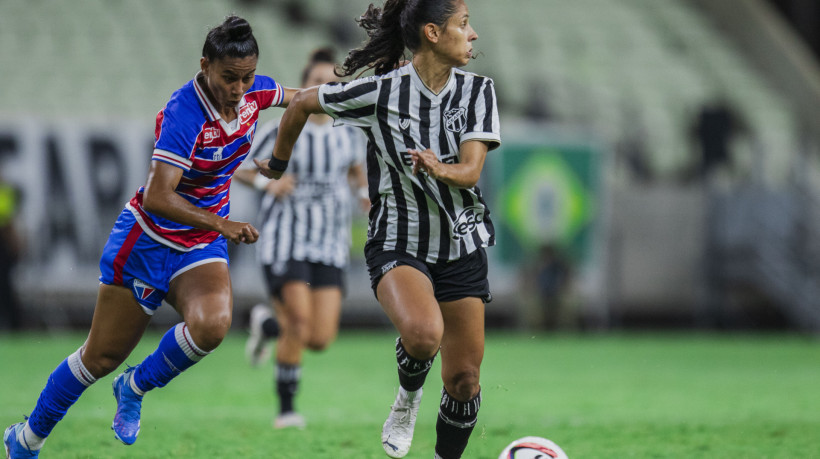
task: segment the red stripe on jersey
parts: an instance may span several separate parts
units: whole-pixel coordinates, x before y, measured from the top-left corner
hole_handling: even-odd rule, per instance
[[[134,224],[132,228],[128,234],[124,243],[118,252],[113,263],[114,267],[114,277],[113,281],[114,285],[123,285],[123,268],[134,246],[141,235],[142,235],[143,231],[139,224]]]
[[[155,146],[157,140],[160,139],[162,131],[162,123],[164,119],[164,107],[163,109],[159,111],[156,117],[155,134]]]
[[[189,170],[190,168],[188,165],[181,161],[179,161],[168,156],[153,155],[152,160],[163,162],[182,168],[184,170]]]
[[[277,87],[272,89],[264,89],[247,93],[245,95],[250,95],[259,100],[262,109],[264,109],[273,106],[279,106],[282,102],[284,98],[284,92],[277,83]]]
[[[220,236],[219,232],[195,228],[188,228],[175,230],[162,227],[158,225],[151,219],[142,206],[143,193],[138,193],[129,203],[139,214],[143,222],[153,234],[182,247],[190,248],[199,244],[212,242]],[[212,213],[217,214],[224,204],[223,203],[230,200],[226,196],[221,202],[214,206],[202,209]]]
[[[183,193],[188,196],[195,198],[198,200],[208,196],[217,196],[230,188],[231,181],[230,180],[223,184],[212,188],[204,188],[200,186],[194,185],[187,187],[180,187],[177,192]]]

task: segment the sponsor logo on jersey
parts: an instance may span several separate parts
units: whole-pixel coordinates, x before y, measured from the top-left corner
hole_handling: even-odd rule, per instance
[[[410,120],[409,118],[400,118],[399,125],[402,131],[403,130],[407,130],[410,126],[411,121]]]
[[[239,120],[240,124],[244,124],[250,120],[258,109],[258,106],[256,100],[245,103],[240,110],[239,115]]]
[[[212,142],[220,137],[220,129],[216,128],[208,127],[210,128],[205,128],[203,132],[204,136],[204,143],[207,144]]]
[[[466,109],[461,107],[448,110],[444,113],[445,128],[449,131],[454,132],[459,132],[463,131],[467,123],[467,116]]]
[[[133,289],[136,296],[140,299],[145,300],[151,296],[156,290],[155,288],[144,282],[136,278],[133,283]]]
[[[475,206],[464,208],[453,223],[453,239],[458,240],[472,233],[483,221],[485,217],[485,211],[483,207]]]

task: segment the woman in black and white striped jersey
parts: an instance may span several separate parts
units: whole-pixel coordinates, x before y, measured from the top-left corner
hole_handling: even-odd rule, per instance
[[[314,113],[309,119],[294,149],[297,153],[287,174],[277,181],[269,180],[257,172],[255,167],[238,171],[236,176],[241,182],[265,191],[260,210],[260,240],[257,251],[277,319],[273,318],[268,305],[260,304],[251,309],[250,333],[245,351],[252,365],[256,365],[268,355],[270,339],[278,336],[276,351],[276,382],[279,410],[273,424],[275,428],[304,427],[305,419],[294,409],[294,399],[300,380],[303,349],[323,350],[335,339],[338,329],[343,292],[343,269],[347,266],[351,241],[351,203],[356,199],[365,210],[370,207],[362,164],[365,154],[365,138],[359,130],[346,126],[334,127],[330,115]],[[339,80],[335,73],[335,61],[332,49],[321,49],[314,52],[303,72],[302,88]],[[278,119],[262,127],[258,133],[249,156],[253,158],[268,157],[278,134]],[[349,191],[351,182],[357,191],[353,197]]]
[[[351,75],[362,68],[373,68],[376,75],[343,84],[328,84],[300,91],[284,114],[271,159],[256,162],[262,174],[277,179],[287,167],[295,141],[310,113],[328,113],[341,123],[362,128],[368,137],[367,168],[371,206],[366,257],[375,294],[400,335],[396,343],[400,389],[382,432],[382,446],[390,457],[404,457],[410,448],[423,383],[436,354],[441,350],[443,389],[437,423],[436,458],[460,458],[476,421],[481,398],[479,375],[484,349],[484,303],[490,299],[485,248],[495,243],[494,229],[477,183],[488,151],[500,145],[500,131],[493,80],[457,69],[469,63],[476,34],[469,22],[469,12],[464,0],[387,0],[381,9],[371,5],[359,22],[370,38],[361,48],[351,51],[342,68],[342,75]],[[401,65],[405,47],[413,53],[411,64]]]

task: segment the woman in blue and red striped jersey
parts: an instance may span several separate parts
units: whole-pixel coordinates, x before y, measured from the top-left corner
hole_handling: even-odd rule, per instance
[[[88,386],[118,368],[138,344],[154,312],[164,300],[175,307],[184,320],[165,333],[157,349],[140,363],[116,377],[113,386],[118,406],[112,427],[118,440],[133,445],[139,432],[141,402],[146,391],[162,386],[215,349],[226,335],[232,321],[232,294],[228,266],[227,243],[255,243],[259,232],[249,223],[229,220],[229,188],[233,174],[248,154],[260,111],[273,106],[286,106],[296,91],[284,88],[271,78],[255,74],[259,51],[249,23],[243,19],[232,15],[208,32],[200,62],[201,72],[175,93],[157,116],[154,149],[147,181],[119,216],[102,254],[100,284],[91,330],[84,345],[66,359],[52,372],[29,419],[5,429],[4,442],[10,457],[36,457],[47,436]]]

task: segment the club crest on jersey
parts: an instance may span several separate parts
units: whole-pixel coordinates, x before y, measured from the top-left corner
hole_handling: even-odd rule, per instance
[[[400,118],[399,123],[401,130],[407,130],[410,126],[411,122],[409,118]]]
[[[204,129],[203,133],[204,137],[204,143],[207,144],[212,142],[220,137],[220,129],[216,128],[209,127]]]
[[[250,120],[258,109],[257,103],[255,100],[246,103],[242,106],[239,112],[239,120],[240,124],[244,124]]]
[[[484,221],[485,215],[485,211],[483,207],[475,206],[464,208],[453,223],[453,239],[458,240],[470,234]]]
[[[467,113],[465,108],[460,107],[448,110],[444,113],[445,128],[449,131],[454,132],[461,132],[466,127],[467,121]]]
[[[220,147],[216,149],[213,154],[213,160],[215,161],[219,161],[223,159],[223,155],[222,155],[224,147]]]
[[[144,300],[150,297],[156,290],[155,288],[144,282],[136,278],[133,283],[133,289],[136,296],[140,299]]]

